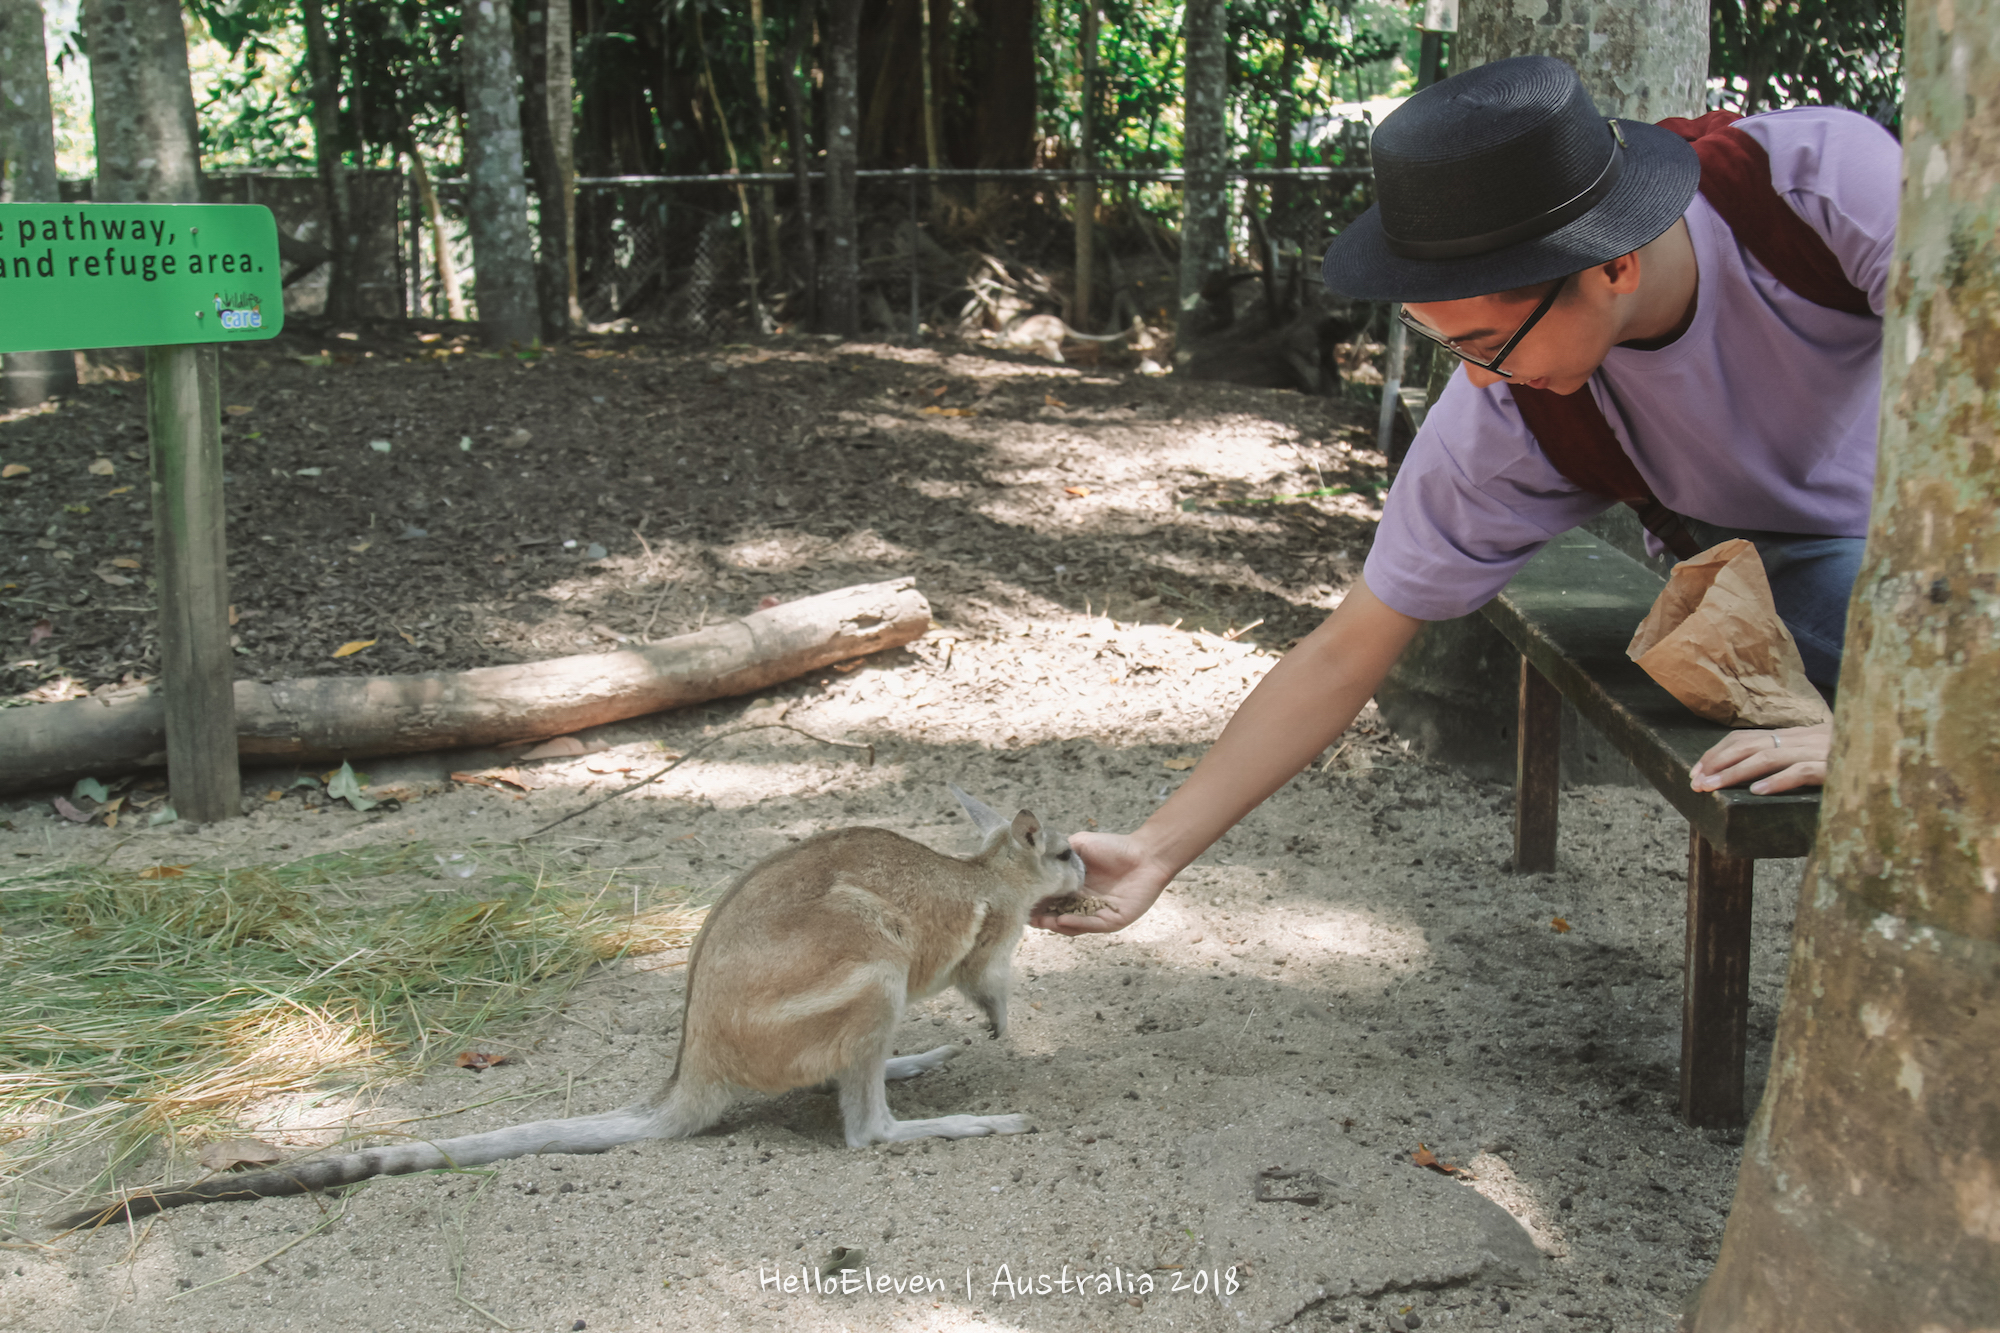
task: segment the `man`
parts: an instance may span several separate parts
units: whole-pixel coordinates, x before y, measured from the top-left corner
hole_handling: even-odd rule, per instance
[[[1747,202],[1771,208],[1751,225],[1710,203],[1704,156],[1674,129],[1599,118],[1573,69],[1537,56],[1485,65],[1421,91],[1385,120],[1373,139],[1378,203],[1337,238],[1324,261],[1328,288],[1353,298],[1402,301],[1408,323],[1464,361],[1428,417],[1390,494],[1364,573],[1339,607],[1266,676],[1176,794],[1132,836],[1080,833],[1071,840],[1090,868],[1088,891],[1108,903],[1092,917],[1037,915],[1035,925],[1071,934],[1121,929],[1146,911],[1173,876],[1346,729],[1424,621],[1464,615],[1490,599],[1545,541],[1626,499],[1657,538],[1683,556],[1735,535],[1754,540],[1814,682],[1832,685],[1866,525],[1874,469],[1881,327],[1900,176],[1899,147],[1879,126],[1853,113],[1810,107],[1738,121],[1728,144],[1754,166]],[[1761,778],[1760,791],[1820,780],[1826,749],[1824,729],[1747,733],[1713,749],[1693,777],[1703,787]],[[1790,287],[1759,259],[1774,235],[1820,264],[1819,276],[1779,254]],[[1596,422],[1603,448],[1579,451],[1575,421]]]

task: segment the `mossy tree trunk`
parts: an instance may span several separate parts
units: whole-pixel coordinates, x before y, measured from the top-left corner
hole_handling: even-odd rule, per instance
[[[1227,0],[1187,0],[1184,19],[1185,121],[1183,163],[1185,174],[1179,289],[1181,317],[1198,307],[1204,281],[1228,269],[1228,159]]]
[[[462,72],[466,112],[465,159],[468,182],[468,220],[473,246],[475,294],[482,334],[492,344],[533,343],[540,332],[534,254],[527,218],[527,194],[517,76],[509,10],[495,0],[465,0],[462,10]]]
[[[825,120],[827,245],[822,316],[831,331],[848,338],[860,337],[860,279],[857,186],[859,119],[859,44],[863,0],[828,0],[828,22],[823,38],[825,70]]]
[[[0,0],[0,202],[58,202],[60,197],[55,154],[44,35],[43,9],[38,0]],[[66,351],[8,353],[4,360],[5,402],[14,406],[30,406],[74,390],[77,382],[73,355]]]
[[[1750,1133],[1720,1258],[1689,1325],[1697,1333],[1875,1333],[1883,1329],[1967,1333],[2000,1324],[2000,132],[2000,4],[1992,0],[1913,0],[1908,13],[1903,192],[1885,335],[1882,435],[1867,553],[1855,590],[1814,872],[1804,885],[1770,1081]]]

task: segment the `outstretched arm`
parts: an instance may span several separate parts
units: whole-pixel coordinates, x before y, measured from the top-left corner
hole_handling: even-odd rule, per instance
[[[1079,832],[1069,838],[1089,871],[1084,891],[1105,903],[1092,915],[1054,915],[1037,908],[1030,919],[1038,927],[1070,935],[1121,930],[1145,913],[1173,877],[1240,819],[1292,777],[1347,728],[1423,623],[1381,603],[1360,580],[1339,607],[1276,665],[1244,701],[1205,757],[1168,801],[1132,835]]]

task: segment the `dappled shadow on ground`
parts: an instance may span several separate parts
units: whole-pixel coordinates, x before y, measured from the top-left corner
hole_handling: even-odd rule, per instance
[[[224,353],[231,591],[241,674],[260,678],[455,670],[606,648],[623,639],[650,639],[842,584],[913,573],[945,619],[977,624],[990,608],[1110,607],[1121,619],[1251,630],[1253,641],[1281,645],[1308,631],[1351,580],[1370,538],[1383,473],[1359,406],[1286,392],[1197,384],[945,346],[902,347],[785,339],[719,349],[591,339],[538,357],[494,356],[391,329],[352,339],[304,333]],[[0,528],[9,540],[0,579],[0,694],[56,699],[158,671],[141,383],[89,385],[72,401],[0,424],[0,461],[29,469],[0,486]],[[370,640],[372,647],[335,660],[340,644]]]

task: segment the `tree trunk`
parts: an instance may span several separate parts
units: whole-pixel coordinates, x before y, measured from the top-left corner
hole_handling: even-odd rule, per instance
[[[1695,116],[1704,111],[1709,51],[1709,9],[1707,0],[1576,0],[1561,8],[1562,22],[1548,21],[1557,11],[1545,0],[1468,0],[1462,5],[1459,30],[1453,41],[1453,70],[1458,73],[1497,59],[1527,55],[1552,55],[1576,67],[1601,114],[1651,122],[1671,116]]]
[[[403,148],[411,166],[412,180],[432,243],[434,269],[445,301],[448,318],[458,321],[467,320],[467,313],[439,199],[414,136],[407,136]]]
[[[510,16],[497,0],[464,0],[462,12],[466,174],[468,179],[468,217],[474,253],[474,290],[483,337],[492,344],[532,343],[540,330],[533,249],[526,217],[527,194]]]
[[[1226,271],[1228,263],[1227,153],[1228,149],[1227,0],[1187,0],[1184,23],[1185,119],[1183,163],[1185,174],[1179,292],[1182,319],[1199,306],[1202,286],[1209,275]]]
[[[533,740],[712,699],[757,691],[817,669],[909,643],[930,628],[929,603],[906,578],[819,594],[674,638],[612,652],[451,673],[374,677],[320,677],[271,682],[238,681],[234,693],[237,747],[243,756],[319,761]],[[115,701],[92,699],[0,711],[0,795],[65,786],[84,775],[109,776],[159,764],[166,707],[161,691],[141,687]]]
[[[814,25],[815,0],[798,0],[785,58],[789,134],[800,216],[800,273],[806,299],[806,326],[817,331],[821,328],[821,299],[817,238],[809,173],[813,154],[807,123],[810,100],[802,67],[808,41]]]
[[[83,26],[88,44],[98,171],[93,197],[97,202],[199,202],[200,196],[197,119],[191,91],[180,5],[172,0],[88,0],[82,7]]]
[[[358,244],[353,225],[352,203],[340,134],[340,67],[326,28],[321,0],[303,0],[302,8],[316,164],[326,208],[327,224],[326,246],[331,255],[325,316],[336,322],[352,319],[358,305],[353,258]]]
[[[994,169],[1033,167],[1037,112],[1036,19],[1038,6],[1015,0],[972,0],[976,65],[972,99],[975,110],[976,167]],[[1023,192],[1006,182],[978,181],[974,198],[982,213],[1004,200],[1019,198]]]
[[[543,341],[558,342],[584,323],[576,284],[573,125],[572,29],[570,0],[533,0],[527,14],[527,66],[523,102],[526,135],[533,161],[538,210],[537,292]]]
[[[58,202],[61,196],[55,158],[42,7],[36,0],[0,0],[0,202]],[[74,356],[67,351],[9,353],[4,357],[5,402],[14,407],[32,406],[76,388]]]
[[[776,170],[779,163],[773,144],[768,59],[768,38],[763,0],[751,0],[750,11],[752,32],[753,76],[758,107],[759,173]],[[781,241],[780,218],[774,188],[764,184],[758,193],[765,226],[768,255],[768,272],[774,303],[781,298],[786,282]]]
[[[1091,332],[1094,289],[1095,216],[1097,207],[1097,191],[1094,179],[1078,179],[1073,190],[1074,237],[1075,241],[1073,296],[1069,320],[1078,331]],[[1087,171],[1095,166],[1094,130],[1099,16],[1097,12],[1097,0],[1083,0],[1079,59],[1082,89],[1077,166]]]
[[[1882,432],[1867,550],[1854,595],[1814,871],[1802,887],[1788,984],[1764,1099],[1750,1131],[1720,1257],[1689,1326],[1697,1333],[1874,1333],[1878,1330],[1988,1331],[2000,1320],[2000,779],[2000,642],[1992,612],[2000,574],[2000,452],[2000,110],[1966,90],[2000,87],[2000,2],[1917,0],[1908,9],[1902,196],[1885,330]]]
[[[828,0],[829,23],[825,33],[826,195],[828,246],[824,315],[833,332],[848,338],[860,337],[858,225],[856,187],[859,116],[858,64],[859,28],[863,0]]]

